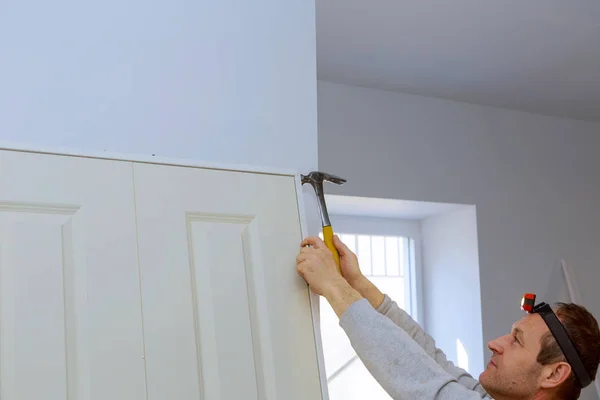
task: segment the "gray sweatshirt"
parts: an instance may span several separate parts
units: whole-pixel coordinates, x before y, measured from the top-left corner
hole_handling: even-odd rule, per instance
[[[466,372],[453,364],[440,349],[436,348],[434,340],[405,312],[401,309],[386,294],[384,300],[376,311],[366,299],[362,299],[352,304],[340,318],[340,326],[345,330],[355,351],[372,375],[394,400],[416,399],[421,400],[436,399],[443,400],[459,400],[491,399],[479,382]]]

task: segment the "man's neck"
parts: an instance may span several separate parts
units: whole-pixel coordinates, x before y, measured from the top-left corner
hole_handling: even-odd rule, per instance
[[[494,395],[490,393],[494,400],[554,400],[554,397],[550,394],[541,390],[532,396],[523,397],[519,397],[499,395]]]
[[[540,391],[537,392],[531,400],[555,400],[555,398],[553,394],[546,392],[540,390]]]
[[[540,390],[534,395],[534,396],[529,399],[532,400],[555,400],[555,398],[553,394],[546,391]]]

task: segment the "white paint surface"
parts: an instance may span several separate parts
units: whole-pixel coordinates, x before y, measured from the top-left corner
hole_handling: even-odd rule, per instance
[[[332,194],[397,199],[472,204],[477,206],[483,333],[482,348],[490,340],[509,331],[511,324],[523,315],[518,304],[524,292],[545,293],[550,280],[550,272],[561,258],[568,259],[572,266],[585,304],[600,317],[600,295],[596,287],[600,279],[600,214],[597,209],[600,202],[600,156],[600,124],[566,120],[421,97],[344,86],[319,82],[319,160],[321,169],[334,169],[349,181],[343,186],[330,189]]]
[[[355,234],[377,236],[388,236],[409,237],[418,241],[422,240],[421,239],[420,221],[386,218],[382,218],[366,215],[338,214],[334,213],[331,217],[331,220],[334,230],[350,234]]]
[[[295,260],[302,239],[294,176],[278,176],[153,165],[135,165],[134,169],[147,365],[150,399],[264,400],[322,398],[307,283],[297,274]]]
[[[467,371],[477,377],[483,371],[485,365],[482,344],[481,304],[476,211],[474,206],[466,206],[458,210],[425,219],[421,222],[423,251],[423,302],[425,306],[425,327],[435,340],[437,344],[455,364],[461,366],[468,365]]]
[[[131,163],[1,151],[0,156],[0,398],[8,400],[62,400],[66,399],[97,400],[146,400],[144,355],[137,261],[137,240]]]
[[[283,392],[289,399],[328,399],[322,394],[308,286],[296,272],[295,260],[302,234],[295,175],[240,172],[0,150],[0,349],[0,397],[10,399],[145,399],[182,398],[191,399],[252,399],[277,400]],[[229,383],[232,372],[236,379],[235,386]]]
[[[77,149],[184,158],[213,162],[287,168],[303,171],[317,167],[315,16],[314,3],[297,0],[282,2],[267,0],[241,3],[229,0],[192,2],[183,0],[146,2],[138,0],[125,2],[110,0],[99,3],[75,3],[71,1],[4,0],[0,17],[0,140]]]
[[[317,24],[319,79],[337,82],[424,95],[554,115],[600,120],[600,2],[594,0],[567,2],[561,0],[497,1],[457,0],[448,2],[374,0],[367,2],[359,0],[329,0],[317,2]]]
[[[387,218],[407,220],[420,220],[435,215],[461,208],[464,205],[456,204],[440,203],[417,201],[412,201],[351,196],[330,195],[326,195],[327,206],[331,214],[352,215],[357,216],[381,218]]]

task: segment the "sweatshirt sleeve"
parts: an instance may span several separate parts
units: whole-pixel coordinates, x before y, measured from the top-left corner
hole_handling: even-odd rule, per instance
[[[434,339],[422,329],[418,323],[416,323],[412,317],[398,306],[388,295],[385,295],[382,303],[377,309],[378,312],[386,316],[395,324],[401,328],[420,346],[424,349],[427,354],[431,357],[446,371],[450,374],[461,384],[468,388],[479,392],[485,395],[485,391],[479,382],[475,379],[466,371],[458,367],[452,362],[448,360],[444,352],[436,347]]]
[[[340,325],[345,331],[354,349],[372,375],[393,399],[417,399],[472,400],[486,398],[486,394],[469,388],[458,382],[456,378],[447,371],[430,356],[410,337],[408,333],[394,324],[392,320],[377,312],[366,299],[361,299],[350,306],[340,319]]]

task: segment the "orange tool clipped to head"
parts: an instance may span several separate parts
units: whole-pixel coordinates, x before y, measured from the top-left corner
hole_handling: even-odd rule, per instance
[[[522,299],[521,302],[521,309],[526,312],[528,313],[532,313],[535,305],[536,295],[531,293],[526,293]]]

